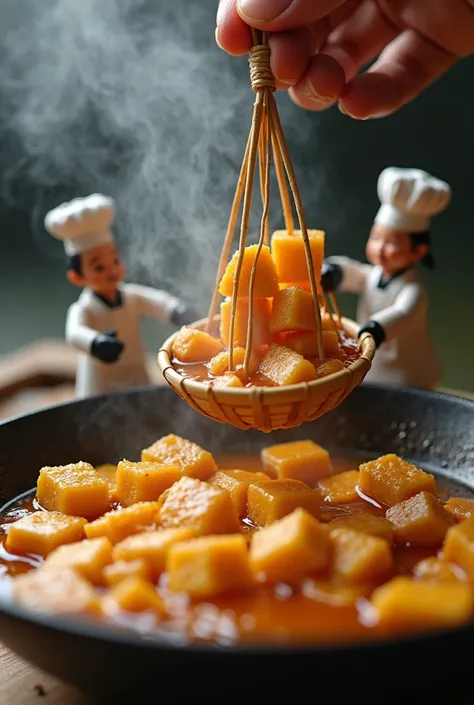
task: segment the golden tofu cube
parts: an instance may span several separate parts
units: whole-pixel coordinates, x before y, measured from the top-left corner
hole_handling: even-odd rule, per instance
[[[42,614],[91,614],[96,615],[100,613],[100,602],[99,595],[92,585],[75,571],[67,568],[59,568],[55,570],[47,570],[39,569],[17,576],[13,581],[12,589],[14,602],[26,608]]]
[[[221,341],[205,332],[197,329],[193,329],[186,326],[176,333],[172,346],[172,354],[177,361],[184,363],[191,363],[206,362],[223,350],[223,345]]]
[[[359,487],[363,493],[381,503],[390,506],[397,504],[423,491],[436,495],[436,489],[434,476],[418,468],[414,465],[393,454],[389,454],[369,462],[360,465]]]
[[[295,286],[291,286],[278,292],[273,301],[272,311],[269,324],[270,333],[276,334],[291,331],[316,331],[316,321],[313,297],[309,292]]]
[[[84,528],[87,523],[83,518],[64,515],[58,512],[36,511],[8,525],[8,531],[4,547],[12,554],[32,554],[42,556],[46,556],[59,546],[81,540],[84,536]]]
[[[350,529],[342,528],[330,529],[330,537],[333,553],[333,570],[336,577],[349,584],[360,584],[371,583],[375,584],[388,577],[394,568],[393,559],[390,545],[386,540]]]
[[[252,536],[250,551],[250,560],[254,573],[263,575],[266,581],[275,582],[295,583],[314,572],[323,569],[328,565],[330,554],[328,533],[325,526],[303,509],[296,509],[291,514],[276,522],[256,532]]]
[[[459,567],[452,563],[447,562],[435,556],[431,556],[422,560],[416,564],[413,570],[414,577],[421,580],[428,580],[438,582],[456,582],[466,580],[466,575]]]
[[[243,535],[229,535],[227,536],[212,536],[202,537],[175,544],[170,548],[167,560],[167,571],[169,575],[169,587],[171,591],[187,593],[191,598],[205,599],[218,595],[248,588],[255,584],[249,562],[248,548],[247,543]]]
[[[187,540],[195,536],[191,528],[177,528],[175,529],[167,529],[143,533],[131,536],[125,539],[114,547],[113,554],[114,561],[130,561],[140,559],[144,561],[150,567],[152,579],[157,579],[165,569],[166,557],[170,548],[173,544],[180,541]]]
[[[271,344],[261,360],[258,370],[262,375],[278,386],[288,385],[311,381],[316,379],[316,371],[313,365],[302,356],[289,348],[275,344]]]
[[[129,577],[136,577],[146,581],[151,582],[152,576],[149,565],[143,559],[135,559],[137,560],[125,561],[120,561],[114,562],[106,566],[104,570],[104,579],[105,583],[108,587],[112,587]]]
[[[306,578],[302,584],[302,594],[309,599],[335,607],[346,607],[353,606],[360,597],[369,598],[374,586],[358,585],[346,585],[321,577],[323,578]]]
[[[391,544],[393,541],[393,530],[392,525],[389,520],[383,517],[374,515],[364,511],[359,512],[338,517],[330,523],[331,529],[336,528],[344,528],[349,529],[384,539]]]
[[[272,298],[278,291],[278,278],[274,263],[268,246],[264,245],[258,253],[258,245],[256,244],[245,247],[243,259],[238,281],[238,297],[245,299],[251,298],[249,288],[252,269],[256,259],[257,261],[254,281],[253,298]],[[227,266],[219,286],[219,293],[226,297],[232,297],[234,289],[234,277],[241,251],[237,250],[232,257]]]
[[[159,523],[165,528],[179,528],[186,527],[192,529],[196,535],[235,533],[239,531],[240,525],[236,510],[229,493],[225,490],[190,477],[183,477],[180,481],[171,487],[159,511]]]
[[[473,594],[472,587],[464,583],[436,583],[412,580],[406,577],[399,576],[374,591],[371,602],[377,613],[379,624],[388,627],[394,627],[398,630],[403,629],[418,629],[456,626],[468,621],[472,617],[473,601]]]
[[[297,331],[295,332],[289,332],[278,335],[276,342],[293,350],[306,358],[318,358],[318,344],[315,332]],[[322,330],[322,338],[324,354],[326,358],[336,357],[340,354],[339,339],[337,332],[333,330],[327,331]]]
[[[442,552],[442,557],[445,561],[453,563],[461,568],[466,574],[470,580],[474,580],[474,517],[463,521],[449,528],[446,535]]]
[[[230,356],[228,350],[224,350],[208,362],[207,366],[209,371],[213,376],[218,377],[225,374],[229,369],[229,360]],[[233,369],[239,365],[243,365],[245,357],[245,347],[235,347],[233,351]]]
[[[421,492],[393,506],[386,512],[386,516],[393,526],[395,543],[408,544],[415,547],[436,547],[441,545],[449,527],[453,522],[449,513],[445,511],[438,499],[429,492]]]
[[[301,440],[277,444],[261,450],[261,459],[264,470],[279,479],[295,479],[303,482],[310,486],[315,486],[320,479],[329,476],[332,470],[328,451],[310,440]]]
[[[337,332],[337,324],[334,317],[330,313],[326,311],[321,311],[321,317],[322,331],[324,332],[326,331]]]
[[[302,236],[301,230],[295,230],[291,235],[285,230],[276,230],[271,237],[272,256],[274,260],[279,282],[310,282],[304,242]],[[312,229],[307,231],[310,246],[312,261],[316,282],[320,281],[322,265],[324,257],[325,237],[324,231]]]
[[[153,462],[131,462],[123,459],[118,465],[117,472],[117,496],[120,503],[124,508],[140,502],[156,500],[181,477],[180,468]]]
[[[195,443],[177,436],[173,434],[169,434],[155,442],[153,445],[146,449],[142,450],[141,457],[142,462],[149,462],[160,463],[178,468],[181,474],[203,480],[208,479],[217,469],[216,463],[211,453],[205,450]]]
[[[227,372],[222,375],[217,377],[213,381],[212,386],[216,388],[243,388],[243,384],[240,378],[233,372]]]
[[[460,521],[474,517],[474,498],[469,498],[451,497],[444,505],[445,510],[449,512],[453,516],[456,521]]]
[[[316,372],[316,378],[319,379],[329,375],[334,374],[343,370],[344,368],[344,364],[341,360],[337,359],[325,360],[327,361],[322,362],[318,360],[312,360],[313,365],[314,364]]]
[[[65,466],[51,467],[43,467],[40,472],[37,484],[37,498],[40,505],[47,510],[60,512],[64,514],[83,517],[87,519],[98,517],[109,509],[109,488],[107,483],[94,469],[89,463],[81,462]]]
[[[112,545],[107,538],[103,537],[95,539],[85,540],[74,543],[61,546],[54,550],[47,558],[42,569],[50,569],[71,568],[94,585],[102,585],[104,568],[112,562]]]
[[[161,617],[165,614],[165,607],[163,601],[152,584],[140,577],[136,576],[130,576],[115,585],[110,591],[107,597],[108,605],[112,601],[120,610],[131,613],[152,612]]]
[[[325,503],[332,505],[348,504],[360,501],[360,497],[357,491],[359,480],[359,470],[350,470],[338,473],[331,477],[321,480],[318,485]]]
[[[298,480],[289,479],[285,480],[271,480],[251,484],[248,489],[248,515],[251,521],[258,526],[265,526],[283,518],[298,508],[304,509],[317,519],[320,515],[321,499],[319,492],[310,488],[304,483]]]
[[[251,472],[237,469],[233,470],[218,471],[207,481],[211,484],[228,491],[233,501],[239,517],[245,517],[247,513],[247,500],[248,488],[251,483],[263,481],[270,479],[268,475],[261,472]]]
[[[103,480],[107,483],[109,491],[109,500],[112,504],[118,501],[116,490],[116,480],[117,466],[113,464],[105,464],[98,466],[96,466],[95,470]]]
[[[252,351],[271,342],[272,338],[269,328],[269,323],[271,308],[269,299],[265,298],[254,298],[253,304],[252,345]],[[236,310],[234,325],[233,345],[235,353],[236,346],[243,349],[247,346],[249,307],[249,299],[237,299]],[[230,331],[232,308],[232,300],[226,300],[221,303],[220,308],[220,334],[222,341],[226,346],[230,346]]]
[[[138,533],[154,524],[159,506],[157,502],[142,502],[123,509],[111,511],[105,514],[100,518],[86,525],[85,530],[87,538],[107,537],[112,544],[116,544],[130,535]]]

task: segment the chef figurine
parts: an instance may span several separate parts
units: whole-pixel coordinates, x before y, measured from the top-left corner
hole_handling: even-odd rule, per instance
[[[442,371],[429,335],[427,322],[428,294],[417,273],[417,264],[422,263],[432,270],[434,262],[430,249],[430,220],[446,208],[451,198],[450,185],[419,169],[386,168],[380,175],[378,181],[378,196],[382,204],[375,218],[366,246],[366,255],[370,265],[342,257],[330,257],[323,263],[322,286],[327,291],[347,291],[359,294],[357,319],[361,326],[359,335],[366,331],[371,333],[378,348],[367,381],[433,389],[442,377]]]
[[[115,216],[115,205],[112,199],[100,194],[94,194],[84,198],[78,198],[52,209],[45,217],[45,227],[50,234],[63,241],[69,260],[68,278],[71,283],[84,289],[79,298],[67,311],[66,338],[81,351],[76,378],[76,395],[82,397],[110,392],[126,387],[150,384],[145,352],[140,333],[140,316],[151,316],[163,323],[171,323],[179,327],[195,320],[193,313],[178,299],[163,291],[140,285],[124,283],[125,267],[110,229]]]

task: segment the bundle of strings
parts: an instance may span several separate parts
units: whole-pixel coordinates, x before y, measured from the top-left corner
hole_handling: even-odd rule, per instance
[[[241,205],[242,209],[240,229],[239,254],[234,277],[229,336],[229,371],[234,369],[233,358],[234,336],[240,278],[248,235],[252,193],[258,157],[262,210],[259,238],[255,258],[252,265],[248,294],[244,295],[249,301],[248,324],[244,363],[244,375],[248,377],[252,346],[254,308],[253,299],[258,260],[262,247],[269,244],[270,175],[273,156],[286,230],[292,236],[295,230],[290,196],[291,192],[303,242],[315,314],[318,357],[324,359],[322,335],[321,307],[313,265],[311,249],[300,195],[274,95],[276,84],[271,68],[267,33],[252,30],[253,46],[249,53],[250,77],[252,89],[256,95],[253,110],[251,126],[231,211],[224,244],[220,259],[215,287],[208,315],[206,331],[212,332],[219,299],[219,285],[227,265]],[[340,313],[334,297],[331,298],[338,329],[342,328]]]

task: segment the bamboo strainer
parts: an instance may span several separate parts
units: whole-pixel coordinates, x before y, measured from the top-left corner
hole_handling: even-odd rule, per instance
[[[254,176],[258,158],[261,196],[263,205],[258,244],[250,276],[248,296],[249,300],[248,332],[244,363],[244,374],[248,375],[252,345],[254,288],[258,259],[262,247],[269,242],[270,169],[273,156],[286,229],[289,235],[294,234],[294,229],[290,192],[292,196],[304,245],[315,315],[318,358],[324,359],[322,336],[321,308],[326,308],[324,296],[317,286],[308,234],[301,199],[274,96],[275,82],[270,66],[270,52],[267,33],[252,30],[254,45],[249,54],[251,86],[256,95],[253,111],[251,127],[234,198],[217,274],[216,283],[207,319],[195,323],[191,326],[213,334],[219,325],[219,318],[216,314],[219,300],[219,284],[226,268],[241,206],[242,210],[240,231],[239,254],[234,278],[229,337],[229,370],[234,369],[233,354],[234,333],[240,277],[247,241]],[[304,422],[315,419],[339,405],[364,378],[370,368],[375,351],[374,339],[368,334],[364,334],[359,341],[361,354],[357,360],[344,369],[314,381],[278,387],[251,386],[240,388],[214,388],[212,383],[193,380],[179,373],[172,365],[172,350],[175,334],[166,340],[158,356],[158,363],[167,382],[188,404],[201,414],[221,423],[229,423],[244,430],[254,428],[264,432],[299,426]],[[337,327],[356,339],[358,328],[357,323],[341,317],[334,295],[331,302]]]

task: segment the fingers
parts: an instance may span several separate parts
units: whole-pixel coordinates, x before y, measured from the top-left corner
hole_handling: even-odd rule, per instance
[[[321,19],[343,4],[346,0],[237,0],[237,10],[241,18],[247,23],[255,28],[267,31],[282,31],[307,26]]]
[[[346,82],[344,71],[340,64],[332,57],[322,54],[311,57],[309,66],[303,78],[295,85],[289,89],[290,98],[298,105],[306,109],[316,111],[325,110],[337,101],[343,92]]]
[[[340,105],[342,111],[355,118],[364,119],[372,117],[384,117],[394,112],[413,99],[452,66],[456,63],[456,58],[430,42],[412,30],[407,30],[401,34],[388,45],[371,68],[365,73],[357,76],[349,82],[343,92]]]
[[[216,41],[219,47],[232,55],[242,55],[248,53],[252,45],[252,40],[251,31],[248,25],[241,18],[237,12],[236,7],[237,0],[220,0],[216,20]]]
[[[389,22],[373,0],[362,0],[354,10],[350,16],[340,23],[331,33],[322,51],[337,60],[344,69],[347,80],[355,76],[361,68],[376,57],[386,45],[399,34],[399,30]]]

